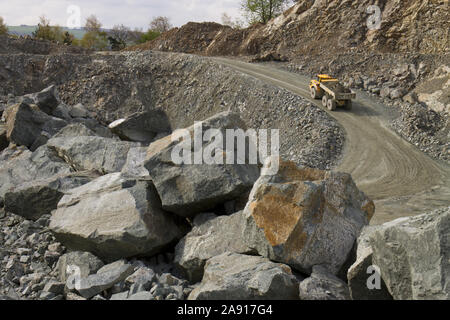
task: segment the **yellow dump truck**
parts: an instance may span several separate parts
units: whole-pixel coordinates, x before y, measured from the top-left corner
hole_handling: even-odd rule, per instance
[[[356,94],[348,88],[340,83],[339,80],[323,73],[317,76],[318,79],[311,80],[310,85],[311,98],[316,99],[322,99],[322,105],[332,111],[336,110],[337,107],[343,107],[348,110],[352,110],[352,99],[356,99]]]

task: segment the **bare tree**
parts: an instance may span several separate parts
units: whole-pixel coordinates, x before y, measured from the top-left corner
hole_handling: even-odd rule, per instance
[[[118,41],[122,43],[126,43],[130,41],[131,35],[131,29],[128,27],[122,24],[120,25],[115,25],[109,32],[109,36],[113,37],[114,38]]]
[[[93,32],[97,33],[100,32],[102,25],[101,23],[95,15],[90,15],[86,20],[85,26],[84,29],[88,32]]]
[[[170,22],[170,20],[168,17],[160,16],[159,17],[153,18],[153,19],[150,23],[150,30],[162,33],[165,32],[166,32],[172,28],[173,27]]]

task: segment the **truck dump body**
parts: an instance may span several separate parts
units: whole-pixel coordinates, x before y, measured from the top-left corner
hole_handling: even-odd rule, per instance
[[[312,99],[322,99],[322,104],[330,110],[335,110],[337,106],[341,106],[346,107],[349,111],[352,106],[352,99],[356,99],[356,94],[352,92],[349,88],[345,86],[336,79],[328,75],[318,75],[318,80],[312,80],[310,84],[311,94]]]

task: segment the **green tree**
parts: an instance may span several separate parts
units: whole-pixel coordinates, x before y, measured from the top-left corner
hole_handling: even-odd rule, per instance
[[[64,34],[62,28],[58,26],[51,26],[50,24],[50,20],[48,20],[45,16],[41,16],[36,30],[32,34],[35,39],[52,41],[62,43],[64,40]]]
[[[243,11],[245,16],[250,24],[253,24],[258,22],[265,23],[274,18],[283,12],[292,1],[290,0],[241,0],[241,8]]]
[[[0,35],[4,35],[8,34],[8,29],[2,17],[0,17]]]
[[[107,46],[107,33],[101,29],[102,25],[98,19],[95,15],[90,15],[86,20],[85,26],[84,28],[86,32],[80,42],[82,46],[88,48],[98,50],[104,50]]]
[[[50,24],[50,20],[48,19],[43,15],[39,18],[39,22],[38,25],[36,29],[32,34],[35,39],[46,40],[48,40],[53,41],[54,39],[52,31]]]
[[[146,31],[148,32],[142,34],[139,40],[139,43],[144,43],[155,39],[159,37],[161,34],[160,32],[151,30]]]

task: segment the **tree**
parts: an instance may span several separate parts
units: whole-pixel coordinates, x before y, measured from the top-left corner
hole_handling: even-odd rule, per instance
[[[252,24],[259,22],[266,23],[273,18],[277,16],[283,12],[291,2],[291,0],[241,0],[241,7],[249,23]]]
[[[95,15],[90,15],[86,20],[85,26],[84,28],[86,32],[80,42],[82,46],[88,48],[98,50],[104,50],[107,46],[107,33],[101,29],[102,25],[98,19]]]
[[[43,15],[39,17],[39,22],[37,28],[32,34],[35,39],[46,40],[48,40],[53,41],[54,39],[51,28],[50,24],[50,20],[48,19]]]
[[[102,24],[101,23],[95,15],[90,15],[86,20],[85,27],[83,28],[87,31],[85,32],[95,32],[97,33],[101,31]]]
[[[52,26],[50,25],[50,21],[51,20],[47,19],[44,15],[39,18],[40,20],[38,24],[37,28],[32,34],[35,39],[53,41],[62,43],[64,40],[64,34],[61,27],[57,26]]]
[[[169,18],[162,16],[161,16],[154,18],[150,23],[150,30],[162,33],[166,32],[172,28]]]
[[[8,34],[8,29],[2,17],[0,17],[0,35],[4,35]]]
[[[149,29],[147,32],[142,34],[140,40],[139,38],[139,43],[144,43],[155,39],[159,37],[161,34],[160,32],[151,30]]]
[[[120,50],[126,47],[127,43],[129,43],[131,39],[131,33],[132,33],[131,29],[127,27],[122,24],[123,25],[116,25],[109,31],[108,36],[108,40],[110,43],[112,50]]]
[[[74,43],[74,39],[75,39],[74,35],[70,33],[67,30],[65,33],[64,31],[64,36],[63,43],[66,45],[72,45]]]
[[[242,28],[243,24],[240,20],[236,19],[233,21],[232,17],[228,15],[228,14],[224,12],[222,15],[221,20],[223,25],[228,26],[239,29]]]

